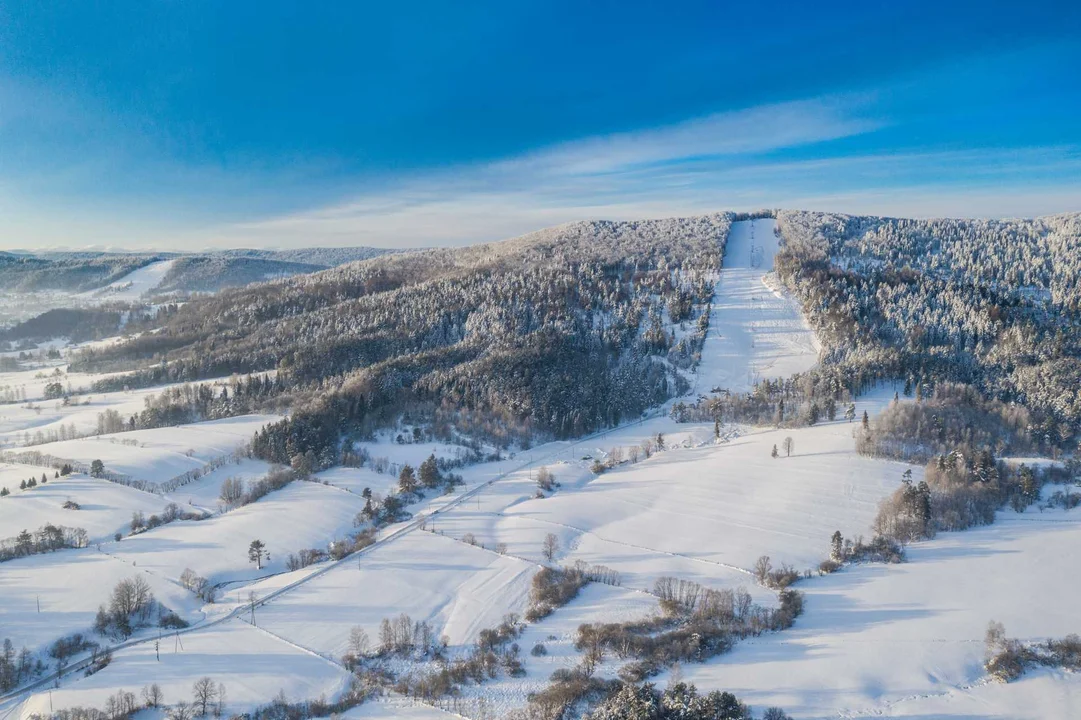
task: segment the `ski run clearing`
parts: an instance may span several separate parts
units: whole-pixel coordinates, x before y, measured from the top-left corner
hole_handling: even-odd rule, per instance
[[[717,439],[712,424],[681,424],[660,413],[591,438],[540,445],[503,459],[460,468],[466,486],[409,507],[416,519],[383,529],[377,545],[345,559],[287,573],[286,556],[305,548],[323,548],[352,531],[367,487],[379,498],[394,490],[397,465],[418,465],[430,454],[456,460],[463,448],[382,434],[364,446],[390,469],[332,468],[227,513],[217,502],[225,478],[260,479],[270,467],[239,456],[169,493],[151,493],[76,474],[19,492],[19,480],[41,474],[41,468],[10,463],[0,468],[0,485],[15,485],[13,495],[0,499],[0,537],[49,523],[86,528],[92,545],[0,564],[0,635],[38,652],[68,632],[89,632],[97,609],[118,581],[140,574],[161,602],[194,626],[176,636],[145,630],[104,669],[88,677],[73,673],[53,689],[15,695],[0,703],[0,720],[79,705],[102,706],[109,694],[157,682],[169,703],[188,698],[193,681],[208,674],[226,685],[228,713],[245,712],[283,693],[290,700],[338,696],[349,679],[340,662],[351,629],[360,626],[375,641],[381,620],[404,613],[429,623],[457,655],[507,613],[524,613],[532,577],[544,563],[541,542],[550,532],[559,539],[555,562],[601,564],[620,573],[621,587],[590,584],[570,603],[528,627],[518,641],[526,674],[465,687],[455,706],[466,717],[497,716],[525,704],[555,670],[578,663],[573,638],[579,623],[641,619],[659,611],[652,584],[664,574],[718,588],[745,587],[760,604],[775,604],[777,595],[756,585],[750,569],[761,554],[805,571],[827,556],[830,534],[869,535],[878,502],[896,488],[907,465],[857,456],[850,422],[834,421],[796,430],[727,426]],[[1081,680],[1057,671],[1035,671],[1008,685],[989,682],[982,668],[983,636],[988,620],[1003,621],[1010,636],[1034,641],[1079,630],[1071,600],[1079,595],[1072,550],[1081,542],[1077,512],[1003,513],[996,524],[915,544],[906,564],[853,566],[802,581],[806,610],[791,629],[738,643],[733,652],[678,672],[701,689],[728,689],[757,709],[778,704],[796,718],[902,717],[907,718],[1061,718],[1081,716]],[[813,366],[819,344],[792,299],[775,288],[770,272],[777,243],[772,219],[734,223],[714,301],[695,393],[748,389],[757,379],[785,377]],[[49,443],[31,449],[85,463],[100,458],[108,469],[157,486],[232,453],[275,416],[251,416],[179,427]],[[392,695],[345,712],[346,720],[394,718],[429,720],[453,715]],[[158,513],[170,501],[209,518],[175,522],[115,541],[133,512]],[[614,449],[631,447],[662,432],[666,450],[596,476],[589,467]],[[68,421],[68,409],[17,414],[9,405],[0,432],[15,437],[40,423]],[[205,605],[177,583],[187,567],[221,587],[218,604]],[[141,406],[142,394],[99,396],[92,408]],[[894,394],[884,387],[855,404],[874,416]],[[547,497],[536,497],[539,468],[548,467],[560,486]],[[246,556],[255,537],[266,543],[270,558],[258,568]],[[771,449],[792,436],[792,457],[771,458]],[[609,657],[597,674],[613,678],[620,662]],[[543,657],[528,652],[539,642],[547,647]],[[63,510],[69,498],[82,509]]]

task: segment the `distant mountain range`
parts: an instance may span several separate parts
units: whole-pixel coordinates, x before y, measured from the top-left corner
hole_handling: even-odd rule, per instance
[[[237,287],[261,280],[318,271],[350,262],[367,259],[395,251],[368,247],[310,248],[277,251],[246,249],[193,253],[157,252],[149,253],[127,253],[88,251],[0,252],[0,290],[16,292],[60,291],[70,293],[91,292],[122,281],[126,275],[157,262],[175,261],[151,293],[213,292],[228,287]]]

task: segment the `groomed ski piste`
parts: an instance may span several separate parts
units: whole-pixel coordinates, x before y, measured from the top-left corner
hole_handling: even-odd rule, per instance
[[[560,540],[554,563],[602,564],[621,573],[620,587],[590,584],[572,602],[526,628],[520,642],[526,675],[464,687],[454,711],[468,717],[496,717],[526,704],[528,693],[544,688],[552,671],[580,661],[572,640],[579,623],[636,619],[658,612],[652,582],[664,574],[719,588],[745,587],[761,604],[776,603],[775,593],[756,586],[750,570],[760,555],[809,570],[827,556],[830,534],[869,535],[878,502],[896,488],[907,465],[857,456],[850,423],[840,420],[795,430],[727,426],[716,440],[712,424],[676,424],[662,409],[643,419],[575,442],[548,442],[505,459],[463,467],[464,488],[415,504],[412,520],[382,529],[377,543],[344,559],[288,572],[283,563],[288,552],[325,545],[350,530],[365,487],[386,494],[395,479],[368,469],[334,468],[228,513],[213,507],[224,476],[259,477],[266,467],[245,459],[164,496],[75,475],[22,493],[44,492],[25,522],[75,524],[55,502],[69,494],[86,500],[100,544],[0,563],[0,636],[39,651],[64,634],[89,631],[95,612],[117,581],[140,573],[160,600],[192,624],[183,631],[146,631],[117,646],[111,664],[87,678],[76,661],[59,681],[50,675],[0,701],[0,720],[13,720],[72,706],[102,707],[110,694],[158,682],[168,703],[189,699],[194,680],[208,675],[228,687],[227,714],[246,712],[283,692],[288,699],[335,698],[349,677],[341,662],[350,629],[360,626],[374,639],[381,619],[405,613],[448,638],[450,655],[460,652],[507,613],[523,613],[533,574],[547,563],[540,548],[548,532]],[[996,524],[911,545],[904,565],[853,565],[831,575],[802,580],[806,611],[789,630],[739,642],[733,651],[702,664],[683,664],[678,674],[703,690],[728,689],[757,710],[778,704],[795,718],[888,717],[923,718],[1061,718],[1081,716],[1081,688],[1075,675],[1049,670],[1032,671],[1010,684],[990,682],[982,668],[984,631],[989,620],[1003,621],[1010,636],[1032,641],[1078,631],[1073,603],[1080,590],[1070,551],[1081,541],[1077,512],[1003,512]],[[773,282],[770,272],[777,243],[772,219],[734,223],[717,287],[695,393],[748,389],[756,379],[784,377],[809,368],[817,361],[818,343],[795,303]],[[268,418],[234,418],[235,435],[215,426],[141,431],[140,447],[89,438],[63,448],[88,463],[90,449],[110,447],[110,463],[155,482],[175,475],[176,454],[196,460],[223,452]],[[179,521],[116,542],[107,536],[134,511],[148,512],[170,500],[209,511],[209,520]],[[343,714],[348,719],[438,718],[456,715],[391,694]],[[667,450],[594,476],[588,467],[615,448],[628,448],[662,432]],[[438,446],[401,444],[384,437],[367,447],[372,456],[419,465]],[[177,582],[189,567],[224,589],[218,603],[206,606]],[[857,400],[857,414],[878,412],[893,398],[893,388],[882,388]],[[270,560],[260,569],[247,561],[247,544],[257,536],[269,546]],[[536,473],[546,466],[561,485],[549,497],[537,498]],[[770,449],[790,435],[795,443],[791,457],[771,458]],[[17,516],[0,514],[4,537],[18,533]],[[609,657],[596,672],[613,678],[620,662]],[[545,643],[547,655],[530,656],[534,643]],[[157,460],[138,451],[161,451]]]

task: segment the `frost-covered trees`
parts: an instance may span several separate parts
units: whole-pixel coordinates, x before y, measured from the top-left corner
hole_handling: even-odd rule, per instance
[[[1073,390],[1081,379],[1081,282],[1081,215],[1064,215],[1032,220],[909,220],[784,211],[777,216],[784,243],[774,262],[779,278],[799,296],[824,346],[825,362],[871,379],[902,379],[920,402],[926,382],[961,381],[998,400],[1024,403],[1032,413],[1046,450],[1073,437],[1081,420],[1081,400]]]
[[[99,607],[94,622],[94,630],[100,634],[125,638],[131,635],[135,628],[149,620],[152,611],[157,605],[149,584],[140,574],[116,583],[110,596],[108,610],[104,605]]]
[[[197,299],[162,315],[164,326],[114,347],[97,347],[76,356],[72,369],[131,370],[99,381],[95,392],[240,373],[258,373],[258,387],[225,393],[180,388],[136,418],[139,427],[186,418],[219,416],[260,409],[287,393],[299,410],[259,435],[252,448],[257,456],[283,464],[311,450],[316,469],[336,460],[340,429],[366,430],[393,424],[403,412],[503,444],[537,434],[569,438],[628,418],[686,388],[686,378],[677,370],[697,363],[708,305],[732,216],[725,214],[695,218],[627,223],[576,223],[505,243],[389,256],[306,276]],[[674,325],[694,322],[693,332],[674,343]]]
[[[661,692],[651,682],[641,685],[625,684],[586,716],[590,720],[706,720],[749,720],[752,716],[750,709],[729,692],[714,691],[701,696],[694,685],[678,682]]]
[[[539,490],[545,492],[549,492],[553,490],[555,486],[555,479],[553,475],[550,471],[547,466],[542,466],[537,472],[536,482]]]

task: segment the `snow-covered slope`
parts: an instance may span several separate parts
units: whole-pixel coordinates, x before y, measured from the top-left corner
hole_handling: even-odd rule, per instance
[[[982,666],[985,628],[991,619],[1004,623],[1009,636],[1029,640],[1060,637],[1078,630],[1077,611],[1069,599],[1077,597],[1080,583],[1071,563],[1072,551],[1081,541],[1081,517],[1075,512],[1002,512],[993,526],[942,535],[934,540],[910,546],[907,564],[857,566],[800,585],[806,597],[805,614],[792,630],[742,643],[731,653],[705,665],[683,666],[684,678],[702,686],[727,688],[754,705],[782,704],[797,718],[863,717],[867,716],[965,718],[1069,718],[1081,711],[1081,685],[1075,677],[1054,673],[1063,683],[1053,684],[1039,674],[1008,686],[988,685]]]
[[[447,636],[453,657],[509,612],[522,613],[548,532],[560,541],[554,562],[602,564],[620,573],[622,587],[592,586],[519,637],[526,675],[467,687],[455,702],[471,716],[506,712],[546,685],[550,673],[580,660],[572,639],[579,623],[644,618],[658,609],[650,590],[658,576],[669,575],[715,587],[745,586],[759,603],[774,604],[777,594],[755,585],[750,569],[761,555],[808,570],[827,556],[830,534],[868,535],[878,502],[896,488],[907,465],[857,456],[850,422],[838,421],[789,430],[729,426],[715,439],[713,424],[678,424],[662,411],[612,430],[574,441],[545,443],[492,462],[460,468],[466,487],[409,507],[415,519],[384,529],[376,546],[341,562],[285,572],[288,553],[321,547],[353,530],[364,487],[384,496],[396,485],[396,471],[334,467],[233,511],[206,520],[177,522],[98,547],[22,559],[0,566],[0,636],[39,649],[66,632],[85,631],[115,582],[141,572],[164,602],[198,627],[155,657],[153,639],[120,651],[109,668],[88,678],[72,675],[52,695],[53,706],[100,705],[113,691],[159,681],[169,702],[188,697],[192,682],[207,674],[227,685],[230,713],[268,702],[281,686],[291,700],[337,694],[346,676],[338,665],[351,628],[360,626],[375,640],[381,619],[405,613]],[[887,716],[914,718],[1062,718],[1078,716],[1081,685],[1073,675],[1041,670],[1007,686],[987,683],[981,666],[983,633],[989,619],[1003,621],[1010,636],[1030,640],[1077,631],[1071,548],[1081,542],[1081,514],[1032,511],[1002,514],[995,525],[912,545],[907,565],[858,565],[800,582],[807,606],[793,629],[740,642],[732,653],[678,671],[702,690],[727,689],[757,708],[779,704],[796,718]],[[771,219],[735,223],[718,283],[695,391],[748,389],[756,379],[805,371],[817,361],[818,343],[794,301],[769,286],[777,242]],[[274,415],[249,417],[41,446],[43,450],[158,482],[232,451]],[[216,511],[218,491],[225,477],[259,478],[268,465],[240,457],[163,498],[85,478],[73,478],[0,500],[0,523],[46,519],[62,494],[86,499],[96,537],[156,500]],[[375,459],[417,465],[431,453],[454,459],[457,447],[392,435],[360,443]],[[446,717],[440,710],[412,707],[395,697],[350,711],[345,718]],[[175,582],[186,567],[223,585],[219,603],[205,606]],[[665,450],[595,475],[592,461],[623,453],[662,434]],[[883,387],[856,402],[856,414],[879,412],[895,389]],[[271,558],[261,570],[247,561],[247,546],[256,538],[267,544]],[[267,600],[256,608],[256,629],[234,617],[251,594]],[[536,474],[543,465],[555,475],[560,487],[537,498]],[[17,709],[20,718],[49,707],[41,691]],[[17,431],[33,421],[28,410],[0,428]],[[787,436],[795,440],[792,457],[771,457]],[[597,674],[612,678],[621,660],[610,658]],[[548,655],[529,655],[536,643],[546,643]]]
[[[817,360],[819,344],[794,300],[778,289],[771,273],[778,242],[773,218],[733,223],[728,239],[721,276],[716,288],[708,332],[702,354],[703,360],[697,383],[697,392],[707,393],[716,388],[733,392],[749,390],[755,381],[765,378],[787,377],[811,368]]]
[[[102,288],[80,294],[79,299],[85,302],[98,302],[121,301],[132,302],[140,300],[145,295],[159,285],[177,260],[171,259],[151,263]]]

